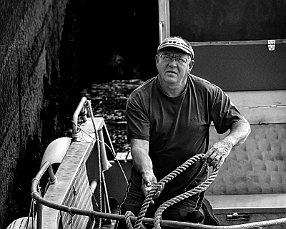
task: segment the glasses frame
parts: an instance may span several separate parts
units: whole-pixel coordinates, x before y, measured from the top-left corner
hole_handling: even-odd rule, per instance
[[[183,65],[181,64],[186,64],[188,61],[190,57],[189,56],[187,57],[183,57],[179,55],[172,55],[161,53],[157,55],[164,61],[168,63],[173,62],[171,61],[175,60],[175,62],[180,64]]]

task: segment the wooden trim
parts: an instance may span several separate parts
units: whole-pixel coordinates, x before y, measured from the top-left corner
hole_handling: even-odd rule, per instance
[[[270,107],[277,106],[285,106],[286,104],[286,90],[273,90],[271,91],[246,91],[230,92],[226,92],[226,93],[231,99],[234,104],[239,107],[259,107],[272,106]]]
[[[198,42],[190,42],[192,46],[210,46],[219,45],[223,46],[232,45],[256,45],[261,44],[268,45],[268,40],[246,40],[244,41],[216,41]],[[275,40],[275,44],[286,44],[286,39],[272,39],[270,40]]]
[[[237,107],[240,111],[248,121],[250,124],[254,125],[267,124],[271,124],[286,123],[286,107],[261,107],[253,108]]]
[[[159,35],[160,43],[164,38],[169,37],[170,37],[170,29],[171,31],[170,24],[170,4],[169,0],[158,0],[159,21],[159,28],[161,24],[162,26],[162,37],[160,33]],[[217,41],[197,42],[190,42],[192,46],[203,46],[222,45],[254,45],[263,44],[268,45],[268,40],[246,40],[244,41]],[[268,39],[271,40],[275,40],[275,44],[286,44],[286,39]],[[160,32],[160,27],[159,30]]]
[[[211,195],[206,197],[210,202],[216,214],[222,214],[234,212],[238,212],[240,211],[246,213],[270,213],[269,208],[274,212],[286,212],[286,193],[280,194],[260,194],[238,195]]]
[[[56,184],[50,185],[44,197],[45,199],[54,203],[60,204],[64,204],[66,198],[70,189],[72,189],[72,186],[78,174],[86,163],[88,159],[93,151],[96,141],[94,140],[95,134],[93,123],[89,117],[86,122],[81,125],[83,132],[82,141],[76,142],[72,142],[63,160],[58,169],[56,174],[57,180]],[[44,206],[42,211],[43,219],[42,223],[44,228],[58,228],[58,224],[61,216],[60,211]],[[102,128],[104,124],[103,118],[94,118],[95,126],[97,130]]]
[[[63,204],[69,189],[70,189],[72,184],[75,177],[82,165],[87,159],[92,150],[94,143],[78,142],[73,142],[70,147],[61,165],[60,165],[56,174],[57,178],[57,183],[49,187],[45,195],[45,199],[54,203]],[[43,228],[58,228],[58,224],[60,215],[60,211],[43,206],[42,220]]]
[[[159,43],[161,43],[165,38],[170,36],[170,13],[169,4],[169,0],[158,0],[159,18]]]
[[[286,123],[286,90],[277,90],[275,91],[253,91],[231,92],[226,92],[229,96],[231,100],[237,107],[245,117],[251,124],[256,124],[279,123]]]

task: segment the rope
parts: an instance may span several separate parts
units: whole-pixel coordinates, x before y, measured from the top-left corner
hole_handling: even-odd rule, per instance
[[[253,228],[271,226],[275,225],[286,224],[286,217],[276,219],[257,222],[247,223],[238,225],[218,226],[204,225],[195,223],[187,222],[182,222],[167,220],[162,220],[162,225],[178,228],[187,227],[191,227],[205,229],[232,229]],[[33,199],[41,204],[58,211],[63,212],[70,212],[74,214],[98,217],[119,220],[123,220],[125,219],[124,215],[105,213],[94,211],[85,210],[54,203],[45,199],[40,196],[39,192],[35,191],[36,184],[32,184],[32,195]],[[150,224],[154,223],[154,219],[148,218],[144,218],[142,222]],[[130,218],[132,221],[138,219],[135,217]],[[36,176],[41,176],[41,171]]]
[[[32,180],[32,184],[31,193],[33,200],[43,205],[56,210],[60,211],[60,215],[63,212],[73,213],[73,214],[89,216],[119,220],[130,219],[132,222],[139,218],[131,216],[127,211],[126,216],[121,215],[117,214],[105,213],[94,211],[85,210],[67,206],[60,204],[54,203],[50,201],[45,199],[41,196],[38,184],[44,173],[51,164],[47,161],[41,168],[34,179]],[[195,223],[187,222],[182,222],[167,220],[161,220],[162,225],[169,226],[177,228],[188,227],[192,227],[204,229],[231,229],[253,228],[271,226],[277,225],[286,224],[286,217],[276,219],[257,222],[248,223],[237,225],[222,226],[218,226],[204,225]],[[151,189],[150,197],[155,195],[163,189],[164,185],[159,185],[155,184],[153,188],[154,190]],[[141,222],[150,224],[154,224],[154,219],[148,218],[143,218]],[[216,176],[217,171],[214,170],[212,176]],[[204,159],[204,157],[197,155],[198,159]],[[183,170],[185,165],[188,163],[186,162],[181,166]],[[194,158],[187,160],[191,163],[194,163],[192,161]],[[166,178],[170,176],[169,175],[162,179],[162,181]],[[174,175],[178,174],[174,170]],[[132,228],[132,224],[131,226],[128,228]],[[42,224],[41,220],[39,223]],[[220,168],[218,166],[216,169]],[[40,220],[39,218],[36,220]]]
[[[160,222],[162,218],[163,211],[167,209],[170,206],[174,205],[174,204],[179,202],[196,194],[201,192],[205,191],[208,187],[215,179],[218,173],[218,167],[216,167],[213,171],[211,175],[207,178],[207,180],[201,183],[201,184],[194,188],[171,199],[165,202],[161,205],[159,207],[155,213],[154,222],[154,228],[157,229],[161,229]]]
[[[131,217],[135,215],[130,211],[127,211],[124,216],[125,218],[126,224],[128,229],[129,227],[129,229],[133,228],[131,220]]]
[[[145,198],[145,199],[142,205],[137,219],[135,223],[134,229],[140,229],[144,217],[151,202],[154,198],[154,197],[158,197],[164,188],[167,183],[176,177],[190,166],[196,162],[204,159],[204,155],[203,154],[199,154],[192,157],[185,162],[163,178],[160,181],[153,185],[150,191]],[[211,182],[213,181],[216,176],[218,172],[217,171],[213,171],[212,176],[211,176],[203,183],[197,187],[196,186],[196,190],[193,189],[187,192],[193,191],[196,194],[197,193],[202,191],[206,189]],[[133,216],[133,212],[127,211],[125,215],[126,222],[128,229],[133,229],[130,219],[131,216]],[[184,197],[181,195],[179,195],[175,201],[180,201],[189,197]],[[164,204],[164,210],[162,211],[160,208],[159,217],[156,222],[160,222],[160,215],[168,206]],[[172,198],[170,203],[168,202],[169,206],[173,205],[175,202]],[[200,186],[205,183],[206,183],[203,188]],[[194,194],[190,194],[182,193],[190,196]]]

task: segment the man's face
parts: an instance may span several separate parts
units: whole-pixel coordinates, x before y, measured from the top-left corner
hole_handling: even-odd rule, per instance
[[[186,82],[187,74],[189,67],[191,59],[191,57],[187,54],[175,48],[169,48],[164,50],[163,50],[156,55],[156,64],[159,75],[160,80],[161,80],[168,84],[178,84],[178,85]]]

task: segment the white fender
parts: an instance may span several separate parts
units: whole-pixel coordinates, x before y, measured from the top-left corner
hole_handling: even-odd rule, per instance
[[[97,187],[97,181],[96,180],[92,180],[92,182],[90,184],[90,189],[93,194],[94,194],[95,191]]]
[[[8,226],[6,229],[28,229],[33,227],[33,221],[32,217],[23,217],[19,218],[15,220],[10,224]]]
[[[107,158],[106,152],[105,150],[101,150],[101,158],[102,170],[105,171],[109,169],[111,166],[112,168],[112,165]]]
[[[41,168],[46,161],[49,161],[51,164],[56,163],[61,163],[63,158],[68,150],[72,140],[72,138],[68,137],[62,137],[57,139],[56,139],[50,143],[46,149],[42,158],[41,164]]]
[[[111,167],[112,167],[111,163],[108,161],[105,147],[104,139],[103,135],[103,131],[102,129],[98,131],[99,135],[100,143],[100,152],[101,158],[102,170],[105,171],[109,169]]]

